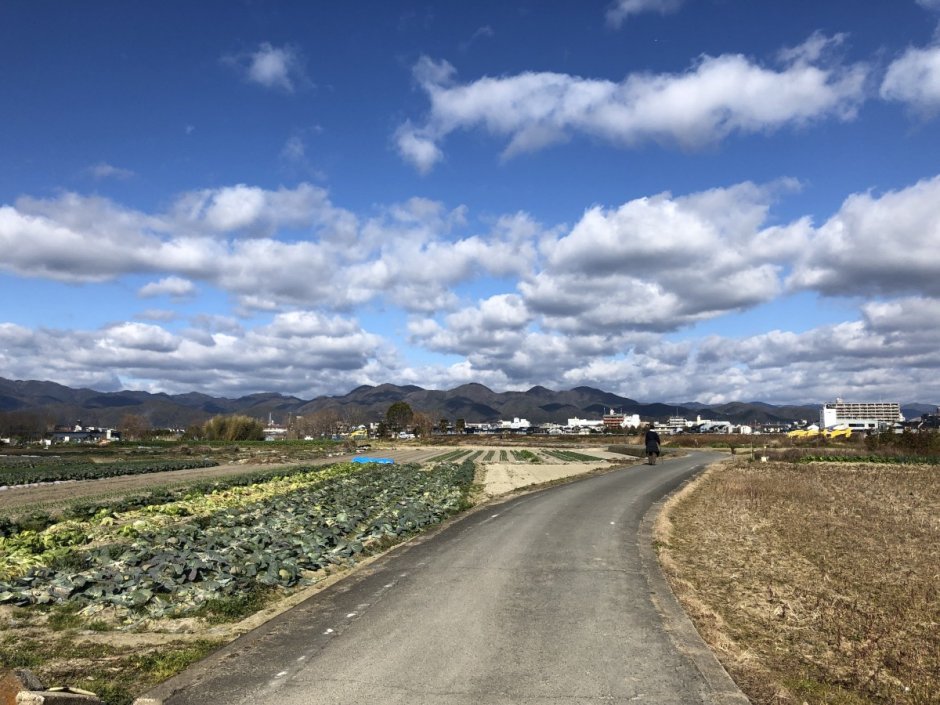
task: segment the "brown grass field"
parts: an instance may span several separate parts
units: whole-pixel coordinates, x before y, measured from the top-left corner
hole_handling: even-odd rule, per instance
[[[755,704],[874,704],[935,705],[940,703],[940,467],[925,465],[753,462],[740,458],[715,465],[704,476],[671,499],[656,528],[661,561],[673,588],[705,640],[711,645],[730,674]]]

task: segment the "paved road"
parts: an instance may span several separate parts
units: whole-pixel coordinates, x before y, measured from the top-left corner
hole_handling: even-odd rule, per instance
[[[158,689],[152,701],[175,705],[269,705],[362,704],[455,705],[639,703],[688,704],[743,701],[715,696],[702,673],[668,635],[651,597],[657,586],[646,578],[637,534],[648,508],[717,455],[695,452],[688,457],[668,460],[654,468],[640,465],[523,496],[475,512],[424,539],[402,547],[229,646],[215,658]]]

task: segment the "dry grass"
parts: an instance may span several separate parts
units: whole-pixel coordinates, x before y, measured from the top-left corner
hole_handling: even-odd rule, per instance
[[[663,564],[676,593],[711,646],[753,703],[800,703],[937,705],[940,701],[940,473],[936,466],[758,463],[738,461],[715,466],[696,485],[672,502],[658,536]]]

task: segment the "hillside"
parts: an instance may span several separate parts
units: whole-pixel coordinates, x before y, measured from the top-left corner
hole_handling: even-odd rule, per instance
[[[233,399],[192,392],[175,395],[137,391],[104,392],[81,388],[77,389],[46,381],[16,381],[0,378],[0,412],[8,415],[39,414],[53,423],[116,426],[127,413],[143,416],[155,427],[184,427],[217,414],[242,413],[261,419],[283,422],[291,415],[306,415],[326,411],[335,412],[342,418],[360,421],[379,421],[393,402],[403,401],[435,420],[461,418],[468,422],[485,422],[521,417],[533,422],[564,422],[570,417],[598,418],[611,409],[631,414],[636,413],[645,419],[663,419],[672,415],[728,420],[737,423],[773,422],[818,418],[818,406],[775,406],[759,402],[740,402],[711,406],[696,404],[641,403],[633,399],[586,386],[557,392],[538,385],[526,391],[496,392],[480,384],[470,383],[448,390],[430,390],[411,385],[364,385],[340,396],[324,396],[309,400],[273,393],[258,393]]]

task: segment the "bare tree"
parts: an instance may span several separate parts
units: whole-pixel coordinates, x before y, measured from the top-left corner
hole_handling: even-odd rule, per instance
[[[413,415],[412,422],[416,435],[426,438],[430,437],[434,426],[431,417],[421,412],[414,412]]]
[[[141,440],[149,436],[151,431],[151,424],[147,418],[139,414],[126,413],[121,419],[119,426],[122,440]]]

